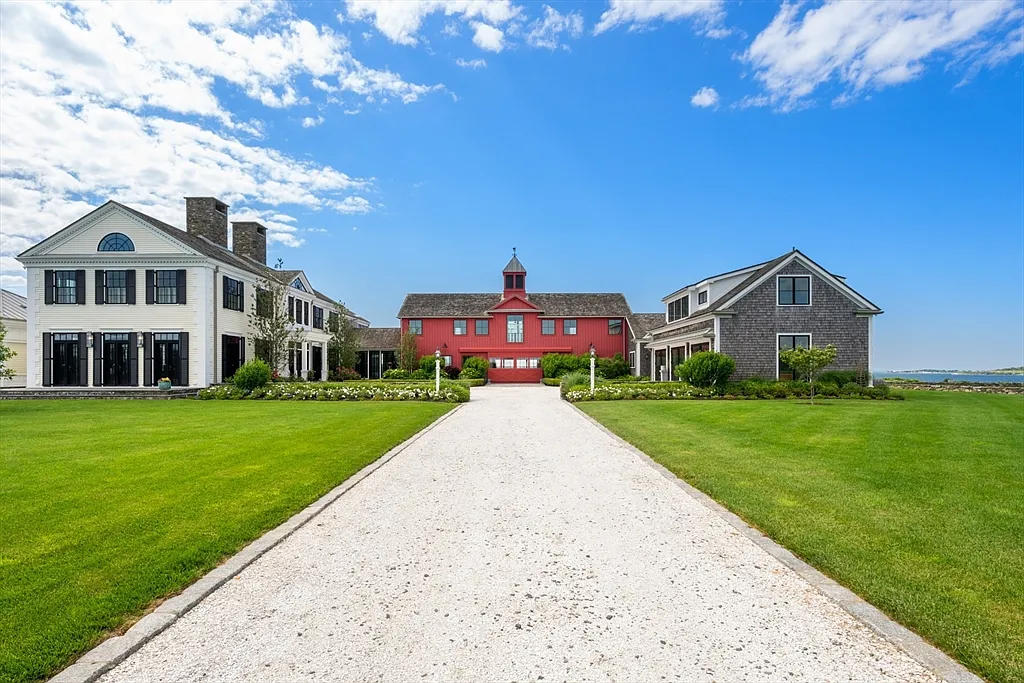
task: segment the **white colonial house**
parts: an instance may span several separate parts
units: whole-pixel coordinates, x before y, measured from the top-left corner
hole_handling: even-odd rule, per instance
[[[272,279],[287,286],[286,304],[293,327],[301,330],[302,342],[295,344],[281,374],[327,379],[327,317],[342,310],[333,300],[314,289],[303,271],[269,269],[266,264],[267,229],[257,222],[232,222],[229,249],[228,206],[214,197],[190,197],[186,199],[186,230],[180,229],[117,202],[109,201],[18,256],[27,269],[27,387],[117,387],[152,386],[165,377],[178,387],[204,387],[224,381],[257,352],[250,316],[257,286]],[[366,320],[355,317],[357,327],[369,326]]]

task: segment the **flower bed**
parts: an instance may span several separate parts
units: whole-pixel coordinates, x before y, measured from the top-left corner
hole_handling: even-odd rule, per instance
[[[316,382],[294,383],[275,383],[246,392],[232,385],[225,385],[207,388],[200,391],[197,398],[203,400],[235,399],[256,400],[307,400],[330,401],[435,401],[455,403],[469,402],[470,388],[458,383],[443,381],[439,392],[435,392],[433,383],[419,382],[357,382],[349,381],[342,383]]]
[[[741,400],[810,398],[810,385],[804,382],[730,382],[721,393],[711,388],[698,388],[682,382],[652,382],[598,384],[592,396],[588,387],[576,386],[562,392],[562,397],[571,402],[598,400],[681,400],[690,399]],[[814,393],[817,398],[862,399],[882,399],[903,400],[903,396],[891,394],[887,386],[869,388],[850,383],[840,389],[830,384],[820,384]]]

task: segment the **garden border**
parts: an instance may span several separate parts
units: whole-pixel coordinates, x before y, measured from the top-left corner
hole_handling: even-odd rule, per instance
[[[948,683],[984,683],[983,679],[971,672],[963,665],[914,632],[896,622],[877,608],[853,592],[827,576],[745,521],[709,496],[676,475],[642,451],[623,439],[571,402],[565,401],[578,414],[616,441],[691,497],[714,513],[768,554],[793,571],[812,586],[874,632],[900,648],[916,661]]]
[[[280,525],[266,532],[176,595],[167,599],[133,625],[122,635],[107,638],[50,679],[50,683],[92,683],[141,648],[220,587],[314,518],[335,501],[456,412],[463,404],[459,403],[440,417],[360,470]]]

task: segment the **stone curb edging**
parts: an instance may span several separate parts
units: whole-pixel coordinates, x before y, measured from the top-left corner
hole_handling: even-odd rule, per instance
[[[799,558],[793,553],[748,524],[715,500],[679,477],[571,403],[565,402],[581,416],[627,449],[644,462],[725,521],[760,548],[794,572],[856,619],[882,637],[900,648],[919,663],[948,683],[984,683],[984,681],[948,655],[926,641],[922,637],[891,619],[880,610]]]
[[[197,605],[205,598],[318,515],[331,504],[453,414],[465,404],[457,404],[454,408],[356,473],[277,527],[265,533],[175,596],[164,601],[152,612],[144,616],[123,635],[111,637],[84,654],[75,662],[50,679],[50,683],[91,683],[123,661]]]

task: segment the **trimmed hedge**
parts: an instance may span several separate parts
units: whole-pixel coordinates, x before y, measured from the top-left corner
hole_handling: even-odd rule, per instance
[[[796,399],[809,398],[811,394],[810,385],[805,382],[763,382],[748,380],[749,381],[727,383],[722,393],[714,388],[698,388],[683,382],[605,383],[596,386],[594,396],[590,395],[589,387],[576,387],[562,393],[563,397],[570,402],[593,400],[655,400],[678,399],[718,399],[722,400],[751,399]],[[887,386],[868,388],[851,381],[841,388],[831,383],[816,383],[816,395],[827,398],[850,399],[903,400],[903,396],[891,393]]]
[[[476,356],[471,356],[464,360],[460,375],[460,379],[486,379],[488,374],[489,365],[486,359]]]
[[[223,385],[200,390],[197,399],[204,400],[307,400],[330,401],[431,401],[457,403],[469,402],[470,397],[469,388],[457,382],[443,381],[439,392],[435,392],[432,384],[411,382],[403,383],[365,381],[338,383],[277,383],[247,392],[232,385]]]

